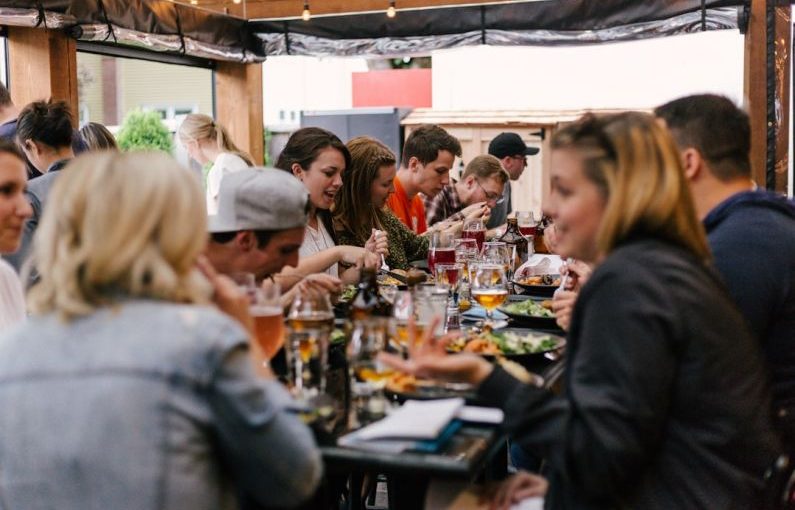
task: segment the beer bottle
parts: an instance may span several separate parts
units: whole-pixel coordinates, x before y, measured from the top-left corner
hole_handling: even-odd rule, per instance
[[[378,289],[376,274],[375,268],[362,268],[360,280],[357,291],[351,303],[351,319],[355,321],[365,319],[372,316],[379,317],[391,317],[392,311],[392,305],[381,296]]]
[[[521,233],[518,226],[518,220],[515,218],[509,218],[507,221],[507,227],[506,231],[499,239],[499,241],[505,242],[509,249],[514,248],[513,252],[515,257],[513,269],[515,269],[528,260],[528,241]]]

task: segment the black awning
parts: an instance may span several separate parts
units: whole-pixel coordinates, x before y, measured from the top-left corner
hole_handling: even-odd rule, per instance
[[[264,54],[317,54],[326,55],[387,54],[396,55],[427,52],[435,49],[477,44],[511,45],[534,44],[588,44],[663,36],[705,30],[738,28],[743,10],[743,0],[574,0],[549,0],[499,4],[470,5],[398,11],[395,18],[386,17],[385,11],[345,15],[317,16],[306,22],[299,18],[278,20],[255,20],[251,22],[252,31],[260,38]]]

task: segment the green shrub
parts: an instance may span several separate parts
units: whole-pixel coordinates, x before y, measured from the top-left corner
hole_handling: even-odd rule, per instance
[[[173,150],[173,144],[172,135],[162,121],[160,114],[156,111],[145,112],[140,110],[134,110],[127,115],[116,138],[121,150],[126,151],[149,150],[160,150],[171,154]]]

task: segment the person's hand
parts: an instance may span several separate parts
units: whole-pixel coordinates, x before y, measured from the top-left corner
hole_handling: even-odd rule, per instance
[[[380,255],[369,251],[365,251],[362,256],[360,260],[357,262],[356,267],[360,268],[364,267],[370,269],[374,269],[379,270],[381,263],[381,259]]]
[[[222,311],[239,322],[249,334],[249,349],[255,372],[265,378],[272,378],[273,374],[269,367],[268,359],[263,350],[254,338],[254,321],[249,311],[250,300],[246,293],[241,289],[228,277],[217,272],[205,256],[200,256],[197,260],[197,267],[205,276],[211,284],[214,290],[213,299],[217,307]]]
[[[477,219],[482,219],[486,222],[490,214],[491,209],[489,207],[486,202],[478,202],[466,207],[459,212],[463,217],[464,223]]]
[[[197,266],[211,284],[214,291],[213,298],[215,305],[222,311],[239,322],[248,332],[253,332],[253,320],[249,312],[249,307],[250,303],[249,298],[230,278],[217,272],[206,257],[200,256],[197,260]]]
[[[389,256],[388,243],[388,239],[387,235],[384,231],[373,229],[370,237],[364,247],[367,251],[381,255],[385,257]]]
[[[462,232],[464,221],[445,221],[440,223],[438,229],[441,233],[451,235],[455,237],[459,236]]]
[[[494,495],[490,508],[492,510],[508,510],[514,505],[526,499],[533,497],[541,497],[546,495],[548,488],[548,481],[543,477],[523,471],[520,471],[503,481],[498,487]]]
[[[338,293],[342,292],[343,285],[341,280],[337,277],[324,273],[317,273],[306,276],[300,283],[304,288],[311,287],[329,293]]]
[[[405,360],[399,356],[382,352],[378,355],[381,361],[401,372],[413,375],[418,377],[456,382],[467,382],[478,386],[493,370],[492,364],[479,356],[470,353],[449,355],[446,351],[446,346],[451,336],[437,338],[433,335],[438,319],[426,327],[419,341],[411,341],[417,338],[416,329],[413,319],[409,321],[408,331],[409,359]]]
[[[574,283],[567,286],[567,290],[572,290],[579,291],[589,278],[592,272],[592,267],[588,264],[579,260],[569,260],[560,266],[560,273],[562,277],[568,276]]]
[[[572,313],[579,292],[575,291],[559,289],[555,291],[552,302],[552,310],[555,314],[556,322],[564,331],[569,331]]]

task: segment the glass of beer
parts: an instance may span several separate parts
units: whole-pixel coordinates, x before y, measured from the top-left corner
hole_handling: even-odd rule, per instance
[[[472,297],[486,310],[486,325],[493,328],[493,311],[498,307],[505,302],[508,296],[508,291],[504,265],[484,263],[477,265],[472,273],[471,290]]]
[[[255,338],[267,358],[272,359],[284,343],[284,320],[280,298],[281,298],[280,285],[275,283],[266,287],[253,289],[249,310],[254,323]]]
[[[389,379],[395,373],[393,369],[378,359],[379,353],[385,350],[387,340],[386,329],[386,321],[382,318],[371,318],[357,321],[354,326],[347,352],[348,363],[351,379],[351,389],[357,418],[361,421],[368,421],[382,417],[385,413],[388,404],[383,394],[383,390]]]
[[[294,396],[300,400],[311,401],[325,392],[325,379],[329,338],[334,326],[333,310],[327,294],[311,291],[305,291],[297,295],[292,304],[288,315],[289,339],[286,350],[291,389]]]

